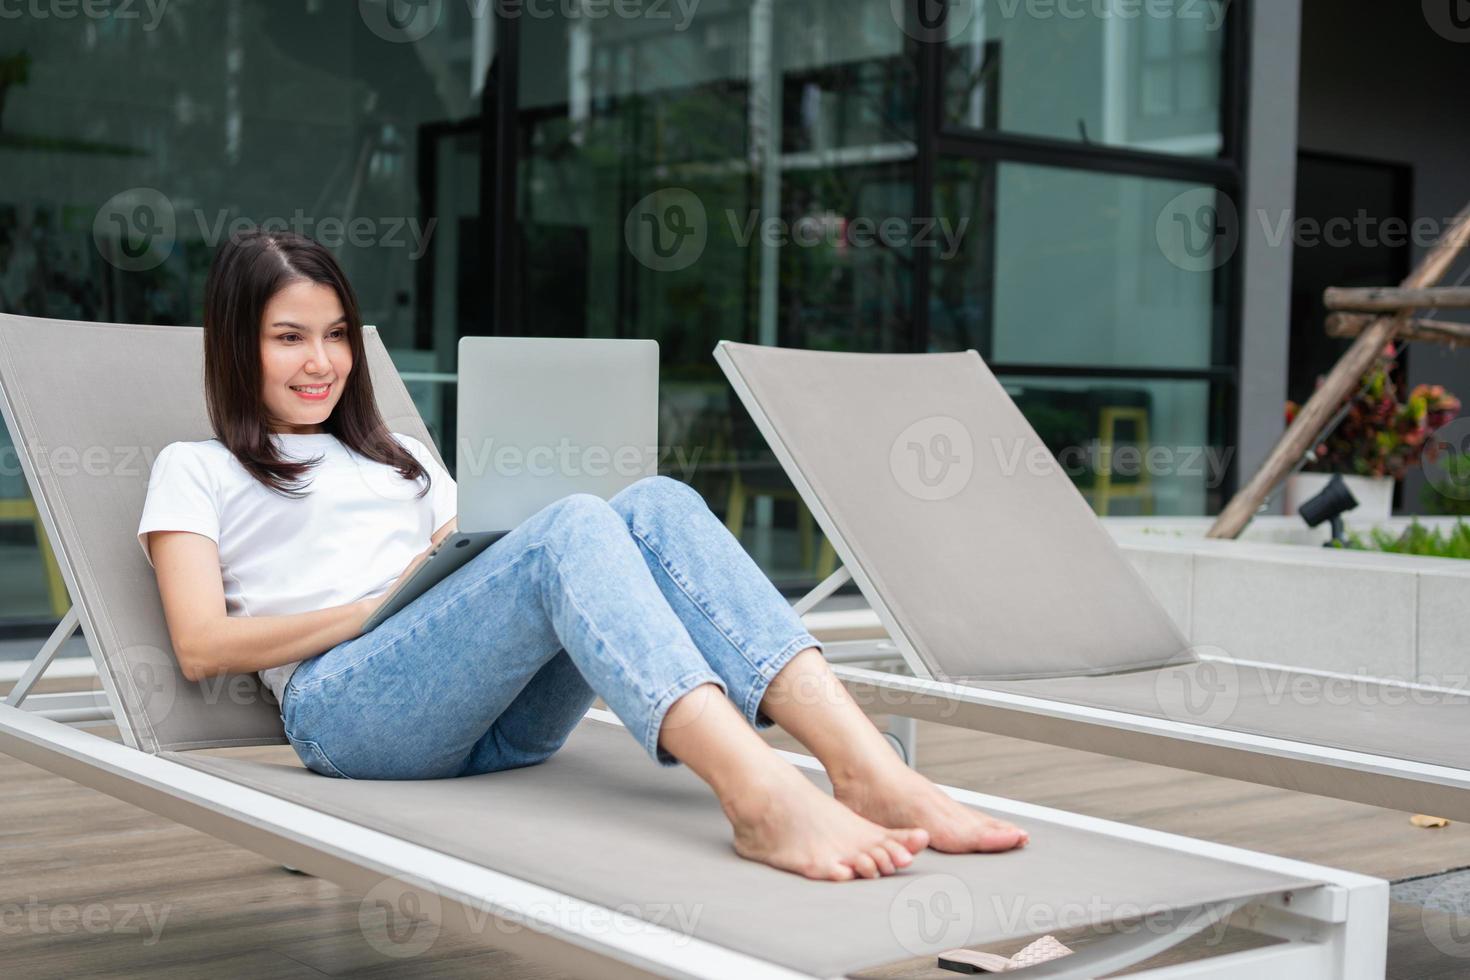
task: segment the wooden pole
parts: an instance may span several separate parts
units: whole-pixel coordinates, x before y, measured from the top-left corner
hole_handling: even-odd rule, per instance
[[[1404,310],[1394,315],[1377,317],[1365,327],[1303,407],[1260,468],[1227,504],[1208,533],[1211,538],[1236,538],[1251,520],[1272,489],[1288,475],[1307,451],[1316,443],[1323,429],[1360,380],[1374,359],[1409,321],[1411,311]],[[1423,261],[1402,283],[1403,289],[1421,289],[1434,285],[1447,273],[1470,233],[1470,205],[1456,217],[1451,229],[1426,255]]]
[[[1470,323],[1454,322],[1418,318],[1410,320],[1400,335],[1406,340],[1437,343],[1453,347],[1470,346]],[[1342,338],[1356,337],[1374,320],[1373,316],[1369,315],[1340,312],[1331,314],[1326,321],[1326,333],[1330,336]]]
[[[1470,307],[1470,287],[1412,288],[1353,288],[1331,287],[1324,292],[1324,303],[1329,310],[1388,312],[1426,308],[1462,309]]]

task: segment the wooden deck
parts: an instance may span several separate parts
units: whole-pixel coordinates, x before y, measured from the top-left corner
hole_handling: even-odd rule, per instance
[[[152,980],[249,977],[255,980],[333,977],[495,977],[522,980],[563,976],[471,939],[442,933],[426,953],[398,960],[375,949],[358,925],[358,898],[320,879],[289,873],[278,864],[0,754],[0,778],[7,789],[0,801],[0,975],[19,979],[147,976]],[[920,769],[939,782],[1397,880],[1470,866],[1470,827],[1458,823],[1436,831],[1414,828],[1407,814],[924,723],[920,738]],[[1429,941],[1418,906],[1395,905],[1390,935],[1389,978],[1436,980],[1470,976],[1470,959],[1449,958]],[[873,977],[952,977],[926,959],[867,974]],[[54,680],[37,685],[37,693],[94,688],[97,682]],[[247,750],[263,758],[296,757],[287,746]],[[770,741],[783,748],[800,748],[774,728]],[[1227,936],[1226,943],[1250,943],[1255,937]],[[116,739],[115,728],[91,730]]]

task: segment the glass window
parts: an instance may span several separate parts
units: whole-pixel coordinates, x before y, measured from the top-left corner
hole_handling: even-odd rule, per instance
[[[995,364],[1200,369],[1223,363],[1223,345],[1217,342],[1215,326],[1224,316],[1215,242],[1194,237],[1195,251],[1181,251],[1173,218],[1200,200],[1213,200],[1214,191],[1197,184],[1027,165],[969,160],[944,160],[936,180],[935,205],[941,220],[962,231],[957,249],[937,251],[932,268],[931,350],[974,348]],[[1232,242],[1222,235],[1219,249],[1229,249]]]
[[[1066,473],[1100,515],[1192,515],[1217,512],[1232,453],[1218,441],[1226,409],[1223,388],[1205,381],[1002,376],[1001,382]]]
[[[1222,152],[1220,100],[1225,22],[1229,0],[1087,0],[995,0],[950,4],[944,76],[944,113],[948,125],[1164,153],[1212,157]]]
[[[636,17],[529,16],[521,21],[519,228],[522,252],[519,323],[502,331],[576,336],[649,337],[659,340],[662,358],[660,441],[668,448],[661,470],[693,484],[733,527],[776,582],[810,580],[823,554],[812,521],[710,356],[719,339],[809,348],[875,351],[908,350],[912,323],[916,73],[910,43],[897,27],[889,0],[705,0],[689,23],[652,29]]]
[[[480,85],[492,46],[493,18],[464,16],[464,4],[452,4],[422,33],[386,22],[382,4],[213,0],[207,3],[81,5],[65,18],[33,4],[0,30],[0,310],[35,316],[98,321],[199,324],[204,280],[215,247],[232,231],[255,225],[299,230],[333,247],[358,293],[365,321],[377,326],[440,444],[451,410],[454,340],[459,332],[486,332],[477,316]],[[55,616],[69,605],[41,551],[27,493],[7,432],[0,431],[0,621]]]

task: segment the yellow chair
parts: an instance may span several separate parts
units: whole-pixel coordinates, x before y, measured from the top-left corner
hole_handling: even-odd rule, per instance
[[[750,487],[743,476],[733,448],[734,439],[730,419],[728,415],[724,420],[725,426],[711,438],[711,457],[728,468],[729,478],[725,512],[727,529],[739,540],[743,528],[747,501],[752,498],[765,497],[796,500],[798,506],[797,523],[802,568],[811,568],[815,539],[817,531],[813,517],[795,489],[787,485],[760,484]],[[831,544],[824,536],[821,543],[816,572],[818,579],[824,579],[836,569],[836,556]],[[783,473],[777,478],[783,483],[788,483]]]
[[[1093,493],[1095,510],[1099,516],[1107,516],[1111,500],[1138,498],[1143,515],[1153,515],[1154,497],[1146,459],[1149,448],[1149,413],[1147,408],[1127,406],[1105,406],[1100,409],[1099,424],[1099,460]],[[1136,482],[1119,486],[1113,484],[1113,453],[1118,423],[1131,423],[1134,430],[1134,443],[1140,452],[1140,468]]]
[[[754,489],[747,489],[738,469],[732,469],[726,508],[726,525],[731,534],[739,539],[743,526],[747,498],[764,497],[795,500],[798,505],[798,535],[802,567],[811,568],[813,545],[816,529],[812,515],[794,488],[787,489],[765,486]],[[836,568],[836,555],[831,543],[823,536],[816,571],[818,579],[826,579]]]
[[[58,617],[64,616],[71,606],[70,597],[55,557],[33,501],[29,497],[21,498],[0,499],[0,521],[32,521],[46,574],[49,597],[52,613]]]

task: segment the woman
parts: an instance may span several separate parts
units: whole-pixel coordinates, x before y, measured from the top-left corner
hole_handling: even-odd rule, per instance
[[[958,804],[903,764],[836,679],[800,619],[691,487],[661,476],[643,479],[607,500],[574,493],[546,507],[369,634],[361,625],[433,545],[456,528],[454,482],[420,441],[387,432],[364,365],[361,317],[353,291],[330,252],[300,235],[256,232],[227,241],[216,254],[205,292],[205,392],[215,440],[168,445],[155,461],[138,537],[156,572],[175,655],[187,679],[256,671],[279,700],[287,737],[308,769],[354,780],[461,777],[539,763],[556,752],[598,695],[659,765],[686,764],[714,789],[732,826],[737,854],[813,878],[838,880],[892,874],[926,846],[949,852],[998,851],[1025,845],[1024,831]],[[835,791],[828,797],[755,733],[778,722],[823,762]]]

